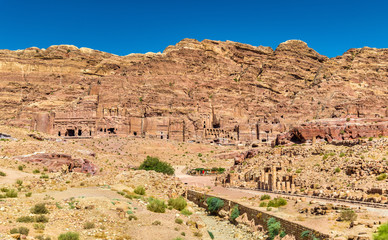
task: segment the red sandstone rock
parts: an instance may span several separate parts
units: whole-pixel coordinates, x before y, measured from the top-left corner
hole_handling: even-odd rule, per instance
[[[59,154],[51,153],[53,154],[39,153],[30,155],[24,156],[17,158],[22,161],[42,164],[46,166],[50,172],[59,171],[78,172],[96,174],[97,168],[93,163],[88,160],[84,159],[74,159],[69,155],[63,154]]]
[[[227,142],[253,142],[270,143],[276,136],[300,122],[308,120],[355,115],[361,117],[387,117],[388,87],[388,50],[371,48],[351,49],[341,56],[329,59],[310,48],[302,41],[291,40],[280,44],[275,51],[268,47],[258,47],[229,41],[225,42],[206,40],[201,42],[191,39],[185,39],[175,45],[167,47],[163,53],[132,54],[122,57],[90,49],[65,45],[52,46],[47,49],[30,48],[16,51],[0,50],[0,122],[58,135],[90,137],[102,134],[120,134],[181,140]]]
[[[303,143],[309,141],[313,141],[313,139],[321,139],[330,142],[335,141],[352,140],[360,138],[376,137],[388,135],[388,118],[364,119],[351,119],[333,119],[319,120],[302,124],[286,133],[278,135],[276,142],[276,144],[285,144],[293,142],[296,143]]]

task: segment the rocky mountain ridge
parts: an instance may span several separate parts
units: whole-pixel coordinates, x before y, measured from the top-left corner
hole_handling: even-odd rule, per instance
[[[88,109],[95,95],[100,108],[114,109],[124,109],[126,113],[132,116],[166,116],[181,117],[195,125],[202,114],[213,111],[225,121],[237,121],[263,117],[269,119],[280,119],[289,129],[298,122],[303,122],[315,119],[343,117],[347,116],[364,117],[388,117],[388,49],[378,49],[365,47],[360,49],[350,49],[341,56],[331,58],[321,55],[299,40],[290,40],[281,44],[274,50],[269,47],[257,47],[241,43],[204,40],[185,39],[173,46],[169,46],[161,53],[132,54],[125,56],[119,56],[86,48],[79,48],[68,45],[51,46],[45,50],[36,48],[13,51],[0,49],[0,121],[7,124],[22,126],[28,126],[34,113],[51,111],[61,109]]]

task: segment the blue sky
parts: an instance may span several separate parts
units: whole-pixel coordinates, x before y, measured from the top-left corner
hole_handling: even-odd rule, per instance
[[[300,39],[320,53],[330,57],[341,55],[350,48],[357,48],[365,46],[381,48],[388,48],[388,1],[363,1],[355,0],[351,1],[331,0],[257,1],[199,0],[193,1],[185,0],[175,1],[167,0],[161,1],[139,0],[135,1],[67,0],[0,0],[0,49],[22,49],[33,46],[45,49],[51,45],[70,44],[80,47],[87,47],[120,55],[132,53],[159,52],[185,38],[221,40],[228,40],[257,45],[269,46],[275,49],[280,43],[290,39]]]

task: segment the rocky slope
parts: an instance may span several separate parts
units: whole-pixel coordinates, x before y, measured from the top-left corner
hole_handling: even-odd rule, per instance
[[[201,42],[191,39],[185,39],[175,45],[167,47],[162,53],[133,54],[126,56],[119,56],[90,49],[65,45],[52,46],[47,49],[30,48],[16,51],[0,50],[0,120],[5,123],[27,127],[33,112],[45,112],[60,108],[76,105],[88,96],[99,92],[99,102],[105,106],[122,108],[134,116],[183,116],[193,121],[196,112],[211,111],[212,105],[216,113],[235,119],[241,119],[260,116],[282,118],[285,123],[293,124],[296,120],[301,121],[350,115],[373,117],[387,116],[388,89],[388,49],[378,49],[365,47],[361,49],[350,49],[341,56],[329,59],[310,48],[302,41],[292,40],[282,43],[274,50],[269,47],[257,47],[229,41],[225,42],[206,40]]]

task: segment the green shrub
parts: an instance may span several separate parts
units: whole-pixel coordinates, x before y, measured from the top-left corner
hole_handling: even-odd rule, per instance
[[[368,140],[369,141],[373,141],[373,137],[369,137]]]
[[[136,215],[130,214],[128,218],[129,220],[130,221],[139,219],[135,216]]]
[[[44,174],[43,174],[39,177],[42,179],[48,179],[50,177],[48,175]]]
[[[18,196],[18,194],[16,190],[12,189],[8,191],[5,193],[5,196],[8,198],[17,198]]]
[[[280,198],[274,198],[273,200],[269,201],[267,206],[270,207],[277,207],[284,206],[288,203],[287,202],[284,198],[278,197]]]
[[[17,221],[18,222],[29,223],[34,222],[34,217],[28,216],[24,216],[17,218],[16,222]]]
[[[346,121],[349,122],[350,120],[350,118],[346,118]]]
[[[187,201],[181,196],[180,197],[173,199],[175,198],[170,198],[168,202],[168,205],[173,207],[175,209],[179,211],[181,211],[185,209],[187,205]]]
[[[179,218],[176,218],[175,221],[175,223],[180,224],[184,223],[183,222],[183,220]]]
[[[35,217],[35,222],[42,223],[47,223],[49,220],[47,217],[43,215],[40,215]]]
[[[51,240],[51,238],[49,237],[45,237],[41,235],[34,237],[39,240]]]
[[[6,176],[6,173],[5,173],[1,171],[0,172],[0,176]]]
[[[385,173],[381,174],[375,178],[378,179],[376,180],[381,181],[387,179],[387,174]]]
[[[309,237],[310,233],[310,231],[308,230],[304,231],[301,233],[301,238],[305,238]]]
[[[18,168],[18,170],[23,171],[24,167],[21,165],[19,165]]]
[[[32,209],[31,207],[31,213],[36,214],[48,214],[49,212],[44,203],[38,203],[40,204],[36,204]]]
[[[92,222],[85,222],[84,225],[84,229],[91,229],[95,228],[95,224]]]
[[[75,232],[69,232],[61,234],[60,235],[58,238],[58,240],[79,240],[79,234]]]
[[[355,221],[357,218],[357,214],[352,210],[343,210],[342,212],[341,210],[340,216],[341,220],[346,221]]]
[[[271,240],[273,240],[276,236],[280,234],[281,226],[280,222],[276,221],[276,219],[272,217],[267,221],[268,233],[268,235]]]
[[[260,207],[267,207],[267,203],[265,202],[260,202],[259,208]]]
[[[148,202],[150,203],[147,205],[147,209],[150,211],[158,213],[164,213],[167,206],[163,200],[161,200],[154,198],[149,198]]]
[[[14,234],[18,233],[22,235],[26,235],[27,236],[29,232],[29,229],[25,227],[20,227],[18,228],[14,228],[10,230],[11,235],[12,234]]]
[[[169,164],[165,162],[159,161],[159,159],[155,157],[153,157],[147,156],[147,157],[144,162],[140,165],[139,169],[142,170],[148,170],[146,171],[152,170],[163,173],[169,175],[173,175],[174,173],[174,168]]]
[[[161,225],[161,222],[157,220],[155,221],[151,224],[156,226],[158,225]]]
[[[266,194],[265,194],[261,196],[260,200],[263,200],[261,201],[266,200],[267,200],[271,199],[270,195]]]
[[[36,223],[33,225],[34,229],[35,229],[39,231],[43,231],[45,229],[45,225],[41,223]]]
[[[17,183],[20,187],[23,183],[23,181],[19,179],[16,181],[16,185]]]
[[[193,213],[186,209],[183,209],[181,212],[181,214],[185,216],[189,216],[193,214]]]
[[[208,200],[207,201],[208,209],[211,214],[216,214],[224,205],[224,201],[218,198],[214,197],[210,197],[206,199]]]
[[[29,192],[24,195],[27,197],[31,197],[32,196],[32,192]]]
[[[214,239],[214,236],[212,232],[208,231],[207,231],[209,235],[210,238],[213,239]]]
[[[231,213],[231,217],[229,217],[233,220],[231,221],[235,221],[235,219],[239,217],[240,213],[238,207],[238,205],[235,205],[232,210]]]
[[[341,152],[339,156],[340,157],[344,157],[345,155],[345,153]]]
[[[387,240],[388,238],[388,222],[384,224],[383,224],[378,227],[377,232],[373,237],[373,240]]]
[[[338,173],[342,170],[338,167],[335,168],[335,173]]]
[[[135,188],[134,193],[141,195],[145,195],[145,188],[143,186],[139,186]]]
[[[37,174],[40,173],[40,170],[36,169],[34,171],[33,169],[33,174]]]

